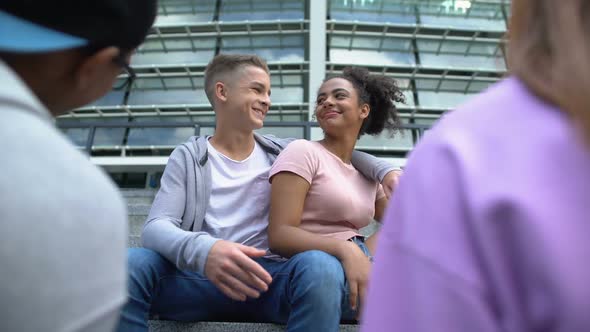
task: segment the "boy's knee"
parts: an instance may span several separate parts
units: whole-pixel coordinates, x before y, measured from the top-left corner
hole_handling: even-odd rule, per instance
[[[141,248],[129,248],[127,253],[128,255],[128,269],[131,279],[143,278],[152,275],[157,275],[170,264],[164,257],[152,250]]]

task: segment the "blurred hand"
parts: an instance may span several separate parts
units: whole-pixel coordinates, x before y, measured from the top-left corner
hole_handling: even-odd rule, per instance
[[[385,193],[387,201],[388,200],[389,200],[398,185],[400,177],[404,173],[400,170],[394,170],[387,173],[387,174],[383,179],[381,183]]]
[[[358,246],[358,245],[350,241],[346,241],[341,257],[341,261],[349,286],[350,291],[349,298],[351,308],[360,313],[359,303],[363,303],[364,298],[371,268],[371,264],[368,258]]]
[[[214,244],[209,253],[205,267],[205,274],[208,279],[226,295],[231,298],[238,301],[245,301],[247,297],[254,298],[258,298],[261,292],[268,290],[268,286],[272,280],[270,274],[260,265],[251,258],[265,256],[265,251],[235,243],[227,241],[221,240]]]

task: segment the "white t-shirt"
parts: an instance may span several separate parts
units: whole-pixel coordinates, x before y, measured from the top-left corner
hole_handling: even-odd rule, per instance
[[[208,141],[209,162],[211,163],[212,189],[208,207],[206,213],[203,229],[214,237],[254,247],[264,250],[268,249],[267,231],[269,215],[270,199],[270,186],[268,180],[268,174],[271,164],[265,151],[256,142],[252,153],[245,159],[241,161],[233,160],[218,151]]]

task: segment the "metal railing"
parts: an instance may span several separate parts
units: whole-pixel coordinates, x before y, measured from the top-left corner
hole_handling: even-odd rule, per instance
[[[185,128],[190,127],[194,128],[195,135],[199,135],[200,131],[200,128],[198,124],[189,122],[167,123],[104,123],[98,122],[80,123],[82,124],[64,123],[58,124],[58,127],[63,130],[68,129],[89,129],[84,149],[90,156],[93,147],[97,128],[120,128],[127,129],[126,135],[128,135],[128,130],[132,128]]]
[[[130,129],[157,128],[194,128],[194,136],[200,136],[202,127],[211,128],[215,128],[215,122],[205,122],[195,123],[191,122],[151,123],[136,123],[132,122],[126,123],[104,123],[98,121],[78,124],[74,123],[58,123],[57,127],[63,130],[72,129],[88,129],[87,135],[83,149],[90,155],[92,153],[95,140],[96,132],[98,128],[121,128],[126,129],[124,140],[126,140]],[[265,128],[303,128],[303,139],[311,139],[311,134],[312,128],[319,128],[318,122],[269,122],[264,123]],[[411,131],[415,142],[423,136],[424,132],[431,127],[424,124],[404,124],[399,128],[402,130],[407,130]],[[178,142],[177,145],[183,142]]]

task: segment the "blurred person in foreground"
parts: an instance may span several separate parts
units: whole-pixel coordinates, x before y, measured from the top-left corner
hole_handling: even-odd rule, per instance
[[[126,298],[126,263],[127,217],[123,200],[111,180],[72,145],[66,137],[55,128],[54,117],[93,101],[107,93],[123,69],[129,69],[130,54],[144,39],[155,18],[156,0],[41,1],[3,0],[0,4],[0,148],[3,155],[0,166],[0,331],[108,331],[114,328]]]
[[[590,326],[590,267],[586,262],[590,254],[590,21],[590,2],[583,0],[513,0],[509,31],[508,60],[511,76],[486,91],[443,118],[423,139],[409,159],[405,173],[387,210],[383,228],[378,242],[367,303],[364,309],[361,331],[590,331]]]

